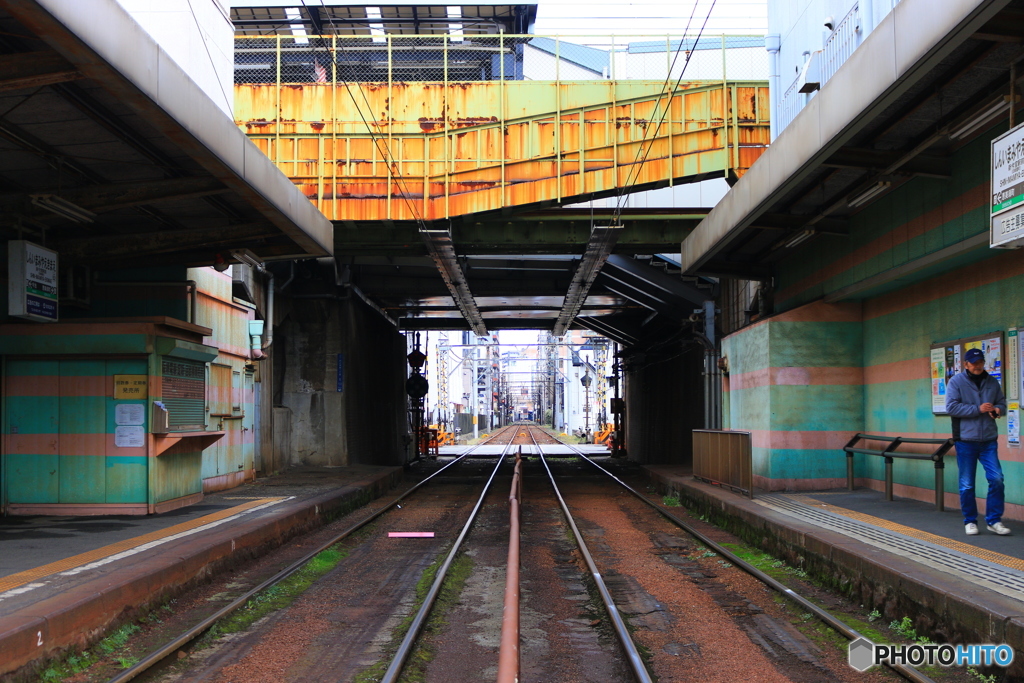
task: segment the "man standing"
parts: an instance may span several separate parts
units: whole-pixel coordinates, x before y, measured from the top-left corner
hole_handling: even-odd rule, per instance
[[[980,460],[988,482],[988,492],[985,516],[988,530],[999,535],[1010,535],[1010,530],[1001,522],[1004,506],[1004,492],[1003,475],[997,454],[997,430],[995,419],[1006,414],[1006,401],[999,382],[985,371],[985,356],[979,348],[967,350],[964,356],[965,370],[950,378],[946,391],[946,410],[952,419],[952,433],[957,455],[960,501],[967,535],[978,535],[975,487],[977,465]]]

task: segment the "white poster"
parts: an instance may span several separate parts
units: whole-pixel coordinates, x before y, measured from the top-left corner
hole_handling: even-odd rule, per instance
[[[1020,364],[1020,360],[1024,358],[1024,335],[1018,333],[1017,339],[1018,347],[1018,371],[1015,377],[1008,378],[1008,381],[1015,381],[1018,386],[1018,401],[1024,394],[1024,364]]]
[[[1005,391],[1007,399],[1011,401],[1016,401],[1020,398],[1019,365],[1019,349],[1018,330],[1012,327],[1007,333],[1006,358],[1006,374]]]
[[[991,375],[1002,383],[1003,371],[1003,364],[1001,352],[1001,337],[995,337],[988,339],[982,340],[982,350],[985,355],[986,363],[985,369]]]
[[[947,376],[946,369],[946,351],[944,347],[931,349],[930,358],[931,377],[932,387],[932,407],[933,413],[942,414],[946,412],[945,405]]]
[[[1020,443],[1019,402],[1008,402],[1007,424],[1008,436],[1008,443],[1010,446],[1019,447]]]
[[[115,429],[115,447],[121,447],[132,448],[145,446],[145,432],[143,426],[117,426]]]
[[[116,405],[115,410],[115,424],[118,426],[136,426],[145,424],[145,404],[139,403],[121,403]]]

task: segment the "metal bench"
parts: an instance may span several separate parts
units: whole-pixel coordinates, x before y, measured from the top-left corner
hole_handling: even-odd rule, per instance
[[[914,460],[930,460],[934,463],[935,477],[935,502],[937,511],[944,511],[944,456],[954,445],[953,438],[938,439],[898,437],[858,433],[843,447],[847,458],[847,487],[850,491],[854,490],[854,455],[858,453],[885,457],[885,497],[887,501],[893,501],[893,459],[898,458]],[[901,444],[933,444],[938,447],[932,454],[896,452]],[[858,442],[862,440],[887,442],[887,446],[880,450],[857,447]]]

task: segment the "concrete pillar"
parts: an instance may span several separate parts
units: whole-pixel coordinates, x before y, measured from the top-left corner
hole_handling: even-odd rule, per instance
[[[291,411],[291,449],[287,465],[344,466],[358,463],[397,465],[405,462],[408,431],[406,415],[405,376],[405,339],[391,324],[357,298],[322,294],[298,294],[293,299],[291,313],[278,330],[276,344],[281,346],[276,369],[281,376],[276,400]]]
[[[833,488],[845,485],[845,460],[841,448],[853,433],[864,429],[864,407],[863,336],[860,304],[833,304],[815,303],[781,314],[737,331],[722,340],[722,352],[728,363],[728,376],[724,379],[727,409],[723,424],[725,429],[751,431],[755,485],[768,490],[787,490]]]

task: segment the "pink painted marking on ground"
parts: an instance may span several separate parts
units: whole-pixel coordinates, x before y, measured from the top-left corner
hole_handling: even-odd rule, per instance
[[[435,534],[432,532],[389,532],[388,537],[391,538],[433,538]]]

